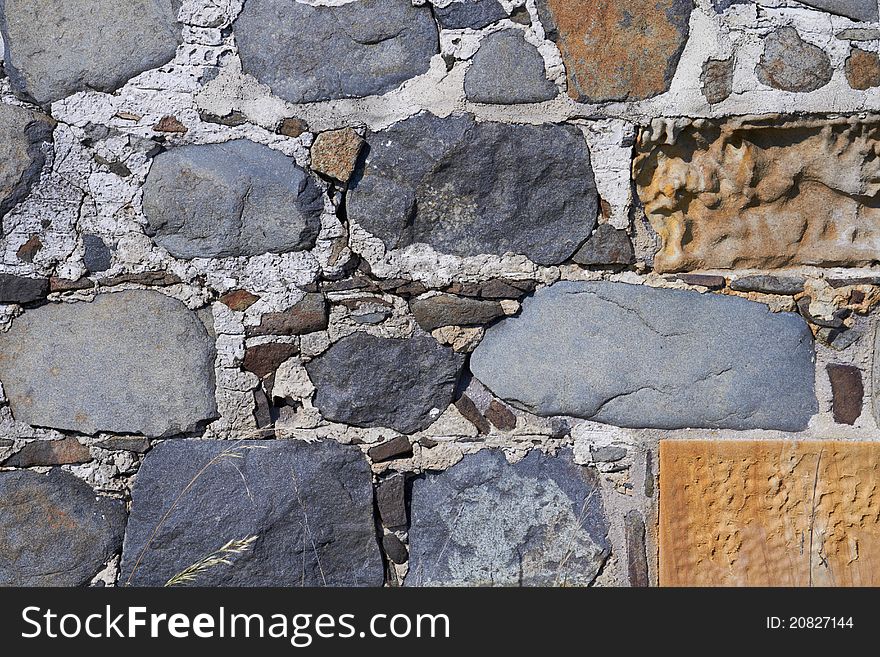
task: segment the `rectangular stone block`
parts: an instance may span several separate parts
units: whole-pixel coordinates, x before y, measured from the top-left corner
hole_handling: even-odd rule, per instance
[[[824,441],[662,441],[660,448],[660,585],[665,586],[878,586],[880,578],[880,444]]]
[[[656,270],[666,272],[700,269],[771,269],[802,265],[824,266],[869,265],[880,261],[880,157],[880,118],[801,119],[772,116],[761,118],[739,118],[720,123],[697,119],[684,127],[656,121],[640,137],[634,172],[638,193],[649,220],[662,239],[662,247],[655,259]]]

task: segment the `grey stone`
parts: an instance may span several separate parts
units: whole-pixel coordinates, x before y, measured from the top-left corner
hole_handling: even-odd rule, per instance
[[[41,170],[45,163],[44,145],[52,140],[52,126],[49,118],[22,107],[0,104],[0,148],[2,152],[0,159],[0,219],[4,216],[16,205],[23,200],[39,177]]]
[[[290,158],[267,146],[242,139],[218,144],[182,146],[157,155],[144,185],[144,212],[148,221],[147,233],[173,256],[182,259],[250,256],[305,250],[314,246],[319,230],[323,205],[322,192],[310,175]]]
[[[752,0],[712,0],[713,7],[717,13],[722,13],[730,7],[734,5],[748,4]]]
[[[829,57],[822,49],[803,40],[795,28],[786,26],[778,28],[764,39],[764,50],[756,69],[758,80],[764,85],[791,92],[809,92],[817,90],[830,82],[833,71]]]
[[[409,571],[406,586],[586,586],[592,583],[609,555],[608,529],[596,472],[572,463],[570,450],[552,458],[535,450],[519,463],[510,465],[501,451],[485,450],[469,456],[445,472],[427,475],[414,481],[412,486]]]
[[[730,284],[730,288],[735,291],[744,292],[757,292],[769,294],[788,295],[796,295],[804,291],[805,279],[799,276],[781,277],[770,275],[752,275],[734,278]]]
[[[441,28],[446,29],[471,29],[478,30],[507,17],[507,13],[497,0],[462,0],[443,7],[434,7],[434,14]]]
[[[398,473],[384,480],[376,488],[376,503],[383,524],[388,528],[403,527],[407,525],[407,516],[405,498],[405,476]]]
[[[257,537],[250,547],[231,559],[232,565],[221,565],[201,572],[190,586],[382,586],[384,573],[373,516],[373,497],[370,470],[359,449],[330,441],[308,444],[297,441],[242,441],[234,443],[180,440],[159,444],[145,458],[133,488],[131,514],[124,544],[120,582],[140,586],[161,586],[178,573],[220,549],[225,543]]]
[[[732,297],[617,283],[563,282],[541,290],[524,302],[520,315],[491,327],[471,357],[471,372],[498,397],[520,408],[544,416],[572,416],[624,427],[670,429],[703,428],[804,430],[817,409],[812,335],[804,319],[793,313],[771,313],[766,305]]]
[[[650,586],[650,578],[647,560],[646,543],[646,530],[644,521],[638,511],[630,511],[625,515],[624,524],[627,548],[627,567],[630,586],[643,588]]]
[[[414,7],[409,0],[360,0],[336,7],[316,7],[288,0],[248,0],[233,27],[244,71],[270,87],[277,96],[292,103],[301,103],[384,94],[397,88],[405,81],[428,72],[431,58],[439,52],[438,30],[429,7]]]
[[[880,30],[867,28],[849,28],[841,31],[836,34],[836,38],[843,40],[847,40],[859,42],[864,41],[872,41],[880,39]]]
[[[121,547],[125,525],[124,503],[97,495],[86,483],[71,474],[54,468],[47,475],[29,471],[0,472],[0,586],[81,586],[88,583]]]
[[[441,294],[429,297],[410,300],[410,308],[416,321],[422,329],[429,332],[444,326],[478,326],[487,324],[506,315],[500,302],[492,300],[485,300],[463,297],[447,294]]]
[[[703,64],[701,75],[701,91],[709,104],[718,104],[727,99],[732,94],[735,61],[732,57],[724,60],[710,59]]]
[[[396,564],[404,564],[408,559],[408,552],[406,547],[400,539],[395,534],[387,534],[382,537],[383,548],[389,560]]]
[[[417,335],[408,339],[381,338],[362,333],[356,333],[342,339],[305,366],[317,390],[314,403],[326,419],[362,427],[386,427],[408,434],[427,428],[440,415],[432,410],[445,411],[449,405],[464,362],[464,357],[441,345],[429,336]]]
[[[635,261],[633,245],[626,231],[619,229],[607,224],[602,224],[596,228],[589,240],[574,254],[571,261],[586,266],[595,266],[612,265],[623,266],[631,264]]]
[[[539,103],[553,99],[558,93],[557,85],[547,78],[544,60],[536,47],[527,42],[521,30],[510,29],[494,33],[483,40],[465,76],[465,90],[467,98],[472,102],[490,104],[506,104]]]
[[[140,73],[163,65],[172,60],[181,41],[181,25],[176,22],[181,0],[0,0],[0,28],[5,46],[4,65],[16,94],[45,105],[80,91],[91,90],[112,92]]]
[[[598,202],[588,149],[581,131],[573,126],[555,125],[534,126],[476,122],[471,115],[443,119],[423,113],[368,137],[370,148],[364,167],[351,183],[347,207],[349,218],[382,240],[389,250],[420,243],[430,244],[435,250],[460,256],[513,253],[525,255],[538,264],[558,264],[568,259],[590,234],[596,224]]]
[[[95,235],[83,235],[84,252],[83,263],[89,272],[103,272],[110,268],[112,257],[111,250],[99,236]]]
[[[31,303],[45,299],[50,292],[50,283],[48,279],[23,277],[10,274],[0,274],[0,303],[11,304],[24,304]]]
[[[843,16],[850,18],[856,21],[864,21],[869,22],[878,20],[878,3],[874,0],[800,0],[803,4]]]
[[[214,394],[214,347],[200,318],[180,302],[157,292],[134,290],[100,295],[92,303],[52,304],[28,311],[14,321],[10,330],[0,335],[0,377],[15,420],[28,424],[89,434],[103,431],[161,437],[197,429],[201,424],[216,417]]]
[[[27,468],[37,466],[45,466],[64,465],[85,463],[92,460],[90,450],[73,437],[68,437],[57,440],[45,440],[39,439],[28,443],[21,449],[3,462],[3,466],[8,467]]]

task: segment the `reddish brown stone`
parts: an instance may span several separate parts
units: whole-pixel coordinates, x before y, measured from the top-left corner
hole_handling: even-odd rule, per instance
[[[312,168],[319,173],[344,183],[349,180],[355,168],[359,156],[364,145],[364,140],[357,132],[349,128],[320,133],[315,140],[311,150],[312,162]]]
[[[373,447],[368,450],[368,455],[371,460],[377,463],[403,457],[411,456],[413,452],[412,445],[406,436],[397,436],[391,440]]]
[[[836,423],[853,425],[861,414],[864,394],[864,389],[860,370],[854,366],[835,364],[829,364],[826,368],[832,388],[832,402],[833,416]]]
[[[297,346],[292,344],[278,343],[268,343],[247,348],[242,364],[243,369],[263,378],[275,372],[281,364],[299,353]]]
[[[77,280],[72,280],[55,277],[51,277],[50,280],[50,292],[63,292],[88,289],[94,286],[94,283],[86,277],[81,278]]]
[[[25,243],[20,246],[17,252],[17,257],[22,261],[28,263],[32,263],[36,255],[43,247],[42,241],[38,235],[32,235]]]
[[[52,466],[84,463],[92,460],[89,449],[80,443],[76,438],[69,437],[59,440],[36,440],[27,444],[20,450],[5,460],[2,465],[9,467],[20,467],[24,468],[38,466]]]
[[[154,125],[153,129],[158,132],[183,134],[188,131],[187,127],[175,117],[170,115],[168,116],[164,116],[159,122]]]
[[[859,48],[853,48],[846,62],[846,77],[851,87],[857,90],[865,90],[880,86],[880,56],[876,53],[866,51]]]
[[[219,301],[234,311],[243,312],[249,308],[261,298],[257,295],[253,294],[246,290],[234,290],[220,297]]]
[[[405,500],[405,476],[401,474],[396,474],[380,482],[376,490],[376,501],[383,524],[388,528],[401,527],[407,525],[407,516]]]
[[[327,304],[323,295],[319,293],[307,293],[302,300],[290,308],[280,313],[268,313],[262,316],[259,327],[249,327],[248,334],[252,336],[271,335],[301,335],[327,329],[329,318]]]
[[[484,416],[479,410],[474,402],[466,395],[462,395],[454,404],[463,417],[465,418],[475,426],[480,434],[487,434],[491,432],[491,426]]]
[[[278,128],[278,133],[290,137],[294,138],[298,137],[309,130],[307,123],[301,119],[297,118],[287,118],[282,121]]]
[[[514,413],[506,406],[497,400],[492,400],[489,405],[485,413],[485,417],[495,426],[502,431],[510,431],[516,428],[517,421]]]

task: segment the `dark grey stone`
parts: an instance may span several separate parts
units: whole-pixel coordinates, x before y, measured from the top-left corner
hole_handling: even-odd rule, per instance
[[[384,551],[390,561],[396,564],[404,564],[408,559],[408,552],[406,547],[400,539],[395,534],[385,534],[382,540]]]
[[[475,103],[502,104],[539,103],[553,99],[558,93],[557,85],[547,78],[544,60],[536,47],[526,41],[521,30],[509,29],[490,35],[483,40],[465,76],[465,92],[468,100]]]
[[[632,264],[635,260],[633,245],[626,231],[619,229],[607,224],[602,224],[596,228],[589,240],[574,254],[571,261],[586,266],[623,266]]]
[[[722,13],[731,6],[735,5],[748,4],[752,0],[712,0],[713,6],[717,13]]]
[[[478,30],[507,17],[507,13],[497,0],[462,0],[443,7],[434,7],[434,14],[441,28],[446,29],[471,29]]]
[[[404,527],[407,523],[407,516],[405,498],[405,476],[398,473],[384,480],[376,488],[376,501],[382,523],[389,528]]]
[[[701,75],[701,91],[709,104],[718,104],[727,99],[732,94],[735,61],[732,57],[724,60],[710,59],[703,64]]]
[[[586,586],[592,583],[609,555],[608,528],[597,475],[594,470],[574,464],[567,449],[554,458],[534,451],[516,465],[510,465],[501,451],[485,450],[464,458],[461,462],[442,473],[431,473],[414,481],[412,486],[409,573],[405,582],[408,586]]]
[[[804,291],[805,279],[799,276],[782,277],[770,275],[751,275],[734,278],[730,284],[730,288],[735,291],[744,292],[756,292],[769,294],[790,295],[796,295]]]
[[[46,475],[30,471],[0,472],[0,586],[30,587],[35,586],[80,586],[88,583],[121,547],[126,520],[123,502],[97,495],[87,484],[73,475],[55,468]]]
[[[163,65],[172,60],[182,39],[181,26],[176,20],[181,0],[0,0],[0,28],[5,46],[4,65],[15,93],[44,105],[83,90],[114,91],[140,73]]]
[[[804,430],[816,410],[813,338],[805,321],[794,313],[771,313],[766,305],[727,296],[607,282],[563,282],[541,290],[524,302],[520,316],[503,321],[490,328],[470,359],[472,373],[497,396],[517,407],[544,416],[573,416],[624,427],[670,429],[703,428]]]
[[[464,357],[441,345],[429,336],[417,335],[408,339],[391,339],[375,337],[364,333],[355,333],[337,342],[325,352],[307,364],[306,368],[316,389],[315,405],[328,420],[364,427],[386,427],[408,434],[427,428],[439,414],[431,414],[432,410],[445,411],[449,405],[464,362]]]
[[[95,235],[83,235],[84,252],[83,263],[89,272],[102,272],[107,270],[111,267],[112,255],[111,250],[99,236]]]
[[[0,159],[0,219],[4,216],[16,205],[22,201],[39,178],[41,170],[45,163],[44,145],[52,140],[52,126],[49,118],[22,107],[0,104],[0,148],[2,152]]]
[[[429,332],[444,326],[476,326],[485,325],[506,315],[500,302],[492,300],[483,300],[446,294],[441,294],[425,298],[420,298],[410,301],[410,308],[416,321],[422,329]]]
[[[161,437],[197,429],[201,424],[216,417],[214,394],[214,345],[198,316],[179,301],[157,292],[134,290],[100,295],[92,303],[52,304],[29,310],[15,320],[8,332],[0,334],[0,377],[15,420],[29,424],[93,435],[101,431]]]
[[[758,80],[764,85],[791,92],[809,92],[817,90],[830,82],[833,71],[829,57],[822,49],[803,40],[795,28],[787,26],[778,28],[764,39],[764,50],[756,69]]]
[[[140,586],[161,586],[174,576],[218,550],[228,542],[257,538],[242,554],[229,558],[233,565],[220,565],[199,573],[190,586],[382,586],[384,573],[373,517],[373,497],[370,470],[360,450],[331,441],[309,444],[297,441],[241,441],[237,442],[176,440],[160,444],[146,456],[132,491],[132,508],[123,551],[120,582]]]
[[[11,304],[24,304],[31,303],[45,299],[50,292],[50,280],[43,278],[33,278],[18,276],[10,274],[0,274],[0,303]]]
[[[869,22],[878,20],[878,3],[874,0],[800,0],[803,4],[843,16],[856,21],[864,21]]]
[[[596,224],[598,203],[588,147],[580,130],[573,126],[557,125],[534,126],[476,122],[471,115],[443,119],[423,113],[368,137],[370,150],[360,175],[352,182],[348,202],[348,217],[383,241],[387,249],[397,249],[424,242],[441,252],[462,256],[514,253],[524,255],[542,265],[562,264],[587,238]]]
[[[148,221],[147,233],[173,256],[182,259],[250,256],[305,250],[314,246],[319,231],[323,204],[322,192],[310,175],[290,158],[267,146],[242,139],[218,144],[181,146],[156,156],[144,187],[144,212]]]
[[[315,7],[288,0],[248,0],[233,27],[244,71],[270,87],[277,96],[292,103],[301,103],[384,94],[397,88],[405,81],[428,71],[431,58],[439,52],[438,30],[429,7],[414,7],[409,0],[360,0],[336,7]]]
[[[371,460],[378,463],[390,460],[412,456],[413,452],[412,442],[405,436],[397,436],[390,440],[372,447],[368,451],[368,455]]]
[[[624,522],[627,550],[627,567],[630,586],[643,588],[650,586],[650,578],[647,560],[646,543],[646,530],[644,521],[638,511],[630,511],[625,515]]]

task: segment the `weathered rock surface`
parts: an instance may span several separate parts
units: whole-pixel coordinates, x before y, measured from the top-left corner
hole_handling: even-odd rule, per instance
[[[465,77],[465,92],[468,100],[475,103],[500,104],[538,103],[553,99],[558,93],[557,85],[547,78],[543,57],[533,45],[528,43],[520,30],[509,29],[491,34],[483,40]]]
[[[443,412],[452,401],[453,391],[465,358],[442,346],[429,336],[417,335],[409,339],[391,339],[375,337],[364,333],[355,333],[337,342],[324,353],[307,364],[306,368],[316,388],[315,405],[328,420],[364,427],[386,427],[408,434],[427,428],[440,413],[432,414],[433,409]]]
[[[814,356],[810,331],[802,318],[793,313],[771,313],[765,305],[736,298],[615,283],[562,282],[540,291],[524,302],[520,317],[508,319],[489,329],[470,359],[472,373],[501,399],[542,416],[568,415],[619,426],[670,429],[690,427],[705,428],[803,430],[818,408],[814,390]]]
[[[845,73],[848,82],[852,88],[859,90],[865,90],[880,86],[880,56],[876,53],[866,51],[860,48],[852,48],[846,63]]]
[[[832,391],[832,410],[835,423],[853,425],[860,416],[862,412],[864,393],[861,371],[856,367],[850,365],[828,364],[826,368]]]
[[[36,302],[46,298],[50,290],[50,283],[48,279],[26,277],[9,274],[0,274],[0,303],[9,304],[24,304]]]
[[[172,149],[156,157],[144,187],[144,212],[148,221],[147,233],[173,256],[182,259],[250,256],[305,250],[314,246],[320,227],[320,217],[323,210],[322,192],[313,179],[289,157],[264,145],[241,139],[217,144],[184,146]]]
[[[92,303],[52,304],[28,311],[14,321],[9,332],[0,334],[0,377],[15,419],[27,424],[92,434],[102,431],[160,437],[190,431],[216,416],[214,393],[214,346],[198,316],[178,301],[157,292],[129,291],[100,295]]]
[[[636,101],[656,96],[668,90],[689,35],[689,20],[693,5],[692,0],[537,0],[538,11],[549,37],[558,43],[567,70],[569,94],[579,102],[600,103],[610,101]]]
[[[764,119],[737,119],[684,129],[673,144],[653,143],[647,133],[642,134],[634,167],[638,193],[648,218],[663,240],[662,248],[655,258],[655,267],[660,271],[745,268],[770,269],[803,265],[827,266],[872,264],[880,260],[880,213],[874,200],[880,190],[880,164],[874,154],[880,147],[880,119],[872,116],[865,119],[802,120],[771,117]]]
[[[442,119],[423,114],[367,137],[371,149],[361,173],[352,182],[348,202],[348,218],[380,238],[389,250],[425,242],[440,252],[463,256],[514,253],[525,255],[538,264],[561,264],[590,234],[596,224],[598,203],[588,148],[581,131],[572,126],[551,125],[539,126],[476,123],[471,116]]]
[[[483,300],[444,294],[434,296],[415,299],[410,302],[410,307],[417,322],[422,329],[428,332],[444,326],[478,326],[487,324],[506,315],[500,302],[491,300]]]
[[[85,482],[66,472],[55,469],[46,474],[27,471],[0,472],[0,586],[80,586],[86,584],[120,548],[126,520],[124,506],[121,502],[97,495]]]
[[[878,4],[873,0],[800,0],[803,4],[847,17],[857,21],[878,21]]]
[[[768,294],[791,295],[799,294],[804,291],[805,278],[798,276],[747,275],[735,278],[730,283],[731,290],[743,292],[758,292]]]
[[[23,200],[39,177],[41,170],[45,163],[43,145],[52,140],[52,127],[49,118],[24,108],[0,103],[0,183],[0,219],[4,216],[10,209]]]
[[[138,586],[160,586],[191,565],[214,553],[229,541],[256,538],[248,549],[230,559],[232,566],[220,565],[200,573],[190,585],[213,586],[382,586],[383,569],[373,517],[373,494],[369,468],[359,449],[331,441],[309,444],[293,441],[246,441],[235,443],[186,440],[161,443],[145,458],[132,493],[132,509],[124,545],[120,581]],[[179,495],[195,480],[184,496]]]
[[[778,28],[764,39],[764,50],[756,70],[757,79],[764,85],[790,92],[807,92],[814,91],[826,85],[831,79],[833,71],[829,57],[822,49],[803,40],[795,28],[786,26]]]
[[[91,460],[90,450],[73,437],[69,437],[58,440],[36,440],[28,443],[17,452],[3,462],[3,466],[10,467],[27,468],[37,466],[48,466],[84,463]]]
[[[464,0],[442,7],[434,7],[434,14],[441,28],[446,29],[481,29],[497,21],[507,17],[507,13],[497,0]]]
[[[735,61],[732,57],[724,60],[710,59],[705,62],[702,69],[701,78],[702,92],[707,101],[711,104],[721,103],[731,95],[732,90]]]
[[[629,265],[635,261],[634,248],[626,230],[617,229],[607,224],[602,224],[596,228],[589,240],[572,257],[573,262],[586,266],[619,265]]]
[[[509,465],[501,451],[483,450],[441,473],[430,473],[413,482],[409,536],[410,556],[406,586],[586,586],[592,583],[609,554],[608,529],[597,477],[594,471],[574,464],[568,451],[554,458],[534,451],[516,465]]]
[[[258,326],[248,328],[248,336],[271,335],[301,335],[323,330],[328,327],[329,317],[328,305],[325,296],[319,293],[306,293],[302,299],[286,310],[276,313],[267,313],[263,315]]]
[[[112,260],[112,254],[110,249],[102,239],[96,235],[84,235],[83,240],[84,250],[83,263],[87,270],[92,273],[97,273],[105,271],[110,268]]]
[[[360,0],[336,7],[315,7],[287,0],[248,0],[234,26],[234,30],[244,71],[270,87],[277,96],[292,103],[301,103],[384,94],[395,89],[407,80],[427,72],[432,57],[440,52],[437,26],[428,7],[414,7],[409,0]]]
[[[358,158],[364,145],[364,139],[354,130],[350,128],[322,132],[316,138],[311,149],[311,164],[313,169],[318,172],[343,183],[348,182],[355,169]]]
[[[166,64],[173,58],[181,41],[181,25],[176,22],[181,0],[1,0],[0,5],[0,28],[5,46],[4,67],[17,94],[45,105],[79,91],[90,90],[112,92],[140,73]]]

